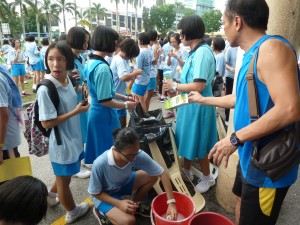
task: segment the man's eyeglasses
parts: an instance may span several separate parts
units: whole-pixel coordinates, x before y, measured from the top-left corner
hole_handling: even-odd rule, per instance
[[[131,161],[132,159],[136,159],[134,158],[142,151],[139,151],[135,154],[123,154],[121,151],[117,151],[128,160]]]

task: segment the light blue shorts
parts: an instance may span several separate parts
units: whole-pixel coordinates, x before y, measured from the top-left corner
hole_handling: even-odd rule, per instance
[[[149,79],[151,80],[150,81],[147,87],[148,92],[149,91],[157,89],[156,88],[156,78],[154,77]]]
[[[23,64],[13,64],[11,67],[11,75],[14,76],[25,76],[26,74],[25,65]]]
[[[134,182],[135,182],[136,172],[132,172],[131,178],[129,182],[126,185],[122,186],[121,190],[120,190],[117,192],[110,195],[110,196],[115,198],[119,200],[122,200],[121,196],[126,195],[131,195],[133,190]],[[108,211],[115,207],[114,205],[109,204],[105,202],[101,202],[98,207],[97,209],[105,215]]]
[[[127,114],[127,110],[125,109],[117,109],[118,117],[121,118],[126,117]]]
[[[71,176],[77,174],[80,170],[81,161],[84,157],[84,150],[79,157],[78,161],[70,164],[60,164],[52,162],[51,162],[55,177],[56,176]]]
[[[36,64],[31,65],[31,70],[34,71],[41,71],[41,67],[40,62],[39,60]]]
[[[131,91],[132,93],[140,96],[144,96],[147,90],[147,86],[149,85],[142,85],[134,83]]]

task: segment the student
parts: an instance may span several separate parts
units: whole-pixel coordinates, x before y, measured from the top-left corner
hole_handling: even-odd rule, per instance
[[[28,42],[26,42],[24,46],[24,50],[29,59],[29,63],[34,74],[33,80],[33,84],[32,88],[33,92],[36,92],[36,89],[37,85],[40,81],[40,74],[41,68],[39,56],[39,51],[37,45],[35,41],[35,37],[32,35],[27,38]]]
[[[85,52],[88,49],[90,40],[90,36],[89,34],[84,28],[80,27],[73,27],[68,31],[67,38],[67,43],[72,49],[72,51],[74,55],[74,67],[78,72],[79,77],[80,78],[75,81],[77,85],[76,91],[77,93],[77,102],[81,102],[82,100],[82,84],[84,80],[86,83],[86,77],[84,73],[85,60],[82,58],[80,54]],[[80,125],[82,137],[82,146],[84,149],[84,144],[86,143],[87,135],[87,122],[88,112],[81,112],[80,115]],[[90,171],[85,169],[81,166],[80,171],[79,173],[75,175],[76,177],[81,178],[88,178],[90,175]]]
[[[126,128],[122,129],[118,129],[114,131],[114,145],[95,160],[93,166],[88,191],[91,195],[92,200],[95,206],[93,212],[98,220],[105,215],[113,224],[122,225],[131,225],[135,224],[135,213],[149,217],[151,215],[143,213],[139,207],[143,198],[156,182],[159,176],[160,177],[168,198],[168,208],[166,213],[172,221],[177,219],[177,213],[175,201],[173,194],[172,187],[167,174],[159,164],[153,160],[150,156],[140,149],[139,135],[131,128]],[[122,195],[130,195],[135,192],[131,200],[121,198]]]
[[[45,56],[46,69],[52,72],[45,78],[52,81],[56,86],[59,97],[59,106],[57,112],[50,98],[49,89],[45,86],[41,86],[37,92],[37,98],[39,105],[39,119],[46,130],[57,125],[62,144],[58,145],[53,128],[49,139],[49,158],[51,162],[55,177],[55,181],[49,192],[48,203],[52,206],[61,202],[62,206],[67,210],[66,223],[72,223],[82,216],[88,211],[89,207],[88,203],[82,203],[76,206],[69,186],[73,175],[79,172],[80,168],[80,162],[83,158],[84,153],[82,147],[82,143],[79,113],[86,112],[89,108],[89,104],[83,106],[81,102],[77,105],[77,97],[74,88],[67,75],[67,71],[74,68],[73,54],[71,48],[64,42],[58,42],[50,45],[47,50]],[[58,200],[56,197],[58,194]]]
[[[216,36],[218,37],[214,37],[211,44],[211,47],[214,53],[216,62],[216,74],[217,72],[220,76],[224,77],[225,71],[225,57],[223,51],[225,48],[225,43],[224,39],[220,36]]]
[[[89,88],[90,95],[92,99],[91,103],[91,107],[88,114],[87,135],[86,149],[85,164],[91,164],[100,155],[112,145],[113,141],[112,131],[115,129],[121,127],[116,109],[133,109],[137,106],[135,102],[127,101],[127,96],[118,94],[116,93],[112,73],[108,63],[104,60],[105,56],[111,56],[115,50],[116,41],[119,39],[118,33],[112,29],[101,25],[95,28],[91,41],[91,46],[95,51],[90,55],[90,59],[87,64],[87,81]],[[114,99],[122,99],[126,102],[119,102]]]
[[[26,75],[25,64],[26,58],[24,53],[25,52],[21,50],[21,45],[20,40],[17,39],[12,41],[12,47],[13,47],[8,54],[8,62],[12,65],[11,68],[11,74],[17,86],[20,80],[21,92],[22,90],[22,96],[27,96],[30,94],[25,91],[24,83],[24,79]]]
[[[140,53],[136,59],[136,69],[140,69],[144,71],[141,75],[136,78],[132,88],[132,92],[135,96],[140,102],[145,113],[146,112],[148,111],[145,100],[145,94],[147,90],[148,85],[150,81],[150,74],[151,66],[153,59],[151,51],[147,48],[150,43],[150,38],[148,33],[144,32],[143,32],[139,34],[138,38],[138,42],[140,49]]]
[[[43,46],[40,51],[40,57],[41,73],[41,79],[44,79],[44,76],[46,72],[45,65],[45,54],[47,49],[49,45],[49,39],[47,38],[43,38],[41,43],[42,43]]]
[[[122,95],[126,95],[126,91],[127,83],[125,82],[129,82],[135,79],[137,76],[142,74],[143,72],[142,70],[138,69],[131,71],[130,65],[130,61],[134,58],[139,55],[140,50],[137,44],[134,40],[130,39],[126,39],[121,42],[119,46],[119,50],[118,54],[114,56],[110,67],[112,71],[116,92],[117,93]],[[119,109],[117,110],[120,122],[122,128],[126,127],[126,116],[127,114],[126,109]],[[123,102],[123,100],[119,100],[117,101]]]
[[[10,42],[9,40],[4,40],[3,42],[3,46],[1,48],[1,56],[3,56],[5,60],[5,62],[7,62],[8,56],[9,51],[12,49],[12,45],[11,47]]]
[[[47,193],[48,193],[46,185],[38,179],[30,176],[20,176],[18,177],[6,182],[0,186],[0,200],[1,204],[0,211],[0,225],[11,225],[15,224],[22,225],[36,225],[46,216],[47,210]]]

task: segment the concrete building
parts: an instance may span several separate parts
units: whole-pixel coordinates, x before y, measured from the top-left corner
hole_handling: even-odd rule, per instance
[[[196,7],[196,14],[200,16],[204,15],[202,14],[208,11],[213,10],[215,7],[215,1],[213,0],[197,0]]]

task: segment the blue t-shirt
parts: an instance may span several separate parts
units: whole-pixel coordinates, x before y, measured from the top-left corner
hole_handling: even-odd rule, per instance
[[[13,148],[18,147],[21,143],[21,138],[19,120],[20,116],[18,108],[14,108],[12,104],[12,91],[7,80],[5,76],[0,73],[0,107],[7,108],[8,108],[9,115],[8,124],[7,130],[5,138],[5,144],[2,149],[5,150],[9,150]],[[4,118],[0,118],[1,120]]]
[[[118,167],[113,156],[113,149],[111,149],[106,151],[102,154],[94,161],[88,189],[88,191],[91,195],[91,198],[95,206],[98,207],[101,202],[100,200],[92,196],[94,194],[98,194],[104,192],[110,195],[118,191],[125,185],[129,182],[133,171],[138,170],[142,170],[151,176],[158,176],[162,174],[164,170],[160,165],[156,162],[147,154],[143,151],[139,149],[139,154],[136,156],[134,161],[127,164],[123,167]]]
[[[224,53],[222,53],[224,52],[220,53],[217,55],[215,55],[216,63],[216,72],[218,72],[220,76],[222,76],[223,77],[225,73],[225,65],[226,67]]]
[[[171,64],[168,68],[170,69],[172,73],[172,77],[177,79],[178,81],[180,78],[180,73],[178,73],[177,68],[179,66],[180,66],[179,62],[176,58],[172,57],[171,58]],[[186,58],[187,60],[188,54],[188,53],[184,47],[180,47],[179,51],[177,53],[178,58],[179,58],[185,62]],[[169,57],[170,56],[167,56],[166,61],[167,62]],[[175,51],[175,49],[172,50]]]
[[[135,83],[141,85],[148,85],[150,80],[151,64],[152,66],[153,57],[151,51],[147,48],[140,48],[140,53],[136,59],[136,69],[140,69],[144,71],[143,72],[142,75],[137,76],[136,80],[135,78]]]
[[[231,67],[235,68],[236,66],[236,62],[237,52],[238,48],[236,47],[231,47],[229,46],[226,51],[225,54],[225,60],[227,64]],[[229,77],[233,79],[234,79],[234,73],[230,71],[227,69],[225,69],[225,77]]]
[[[246,77],[248,70],[249,65],[253,55],[257,52],[259,47],[266,39],[271,38],[276,38],[288,43],[285,39],[274,36],[265,35],[261,38],[245,53],[236,83],[236,98],[234,118],[234,125],[235,131],[242,129],[250,124],[250,117],[248,101],[248,89]],[[254,186],[258,187],[275,188],[279,188],[286,187],[294,183],[297,177],[298,165],[288,173],[274,183],[261,171],[251,163],[252,141],[244,142],[244,145],[239,147],[238,151],[240,159],[240,163],[243,176],[248,183]],[[270,109],[274,106],[274,104],[270,96],[267,86],[258,79],[256,69],[256,63],[255,61],[254,71],[254,75],[256,83],[258,93],[259,97],[259,107],[260,111],[259,115],[263,115]]]
[[[113,75],[114,84],[115,84],[116,93],[118,93],[124,95],[126,94],[126,82],[123,82],[119,79],[130,73],[130,64],[129,60],[126,60],[121,57],[122,56],[117,55],[115,56],[114,56],[110,67],[112,71]],[[119,101],[121,101],[120,99]]]
[[[37,44],[34,42],[28,42],[24,44],[24,50],[29,59],[29,64],[33,65],[39,62],[39,51],[37,47]]]
[[[55,136],[54,129],[52,129],[49,139],[49,157],[50,161],[55,163],[62,164],[70,164],[78,161],[80,155],[83,151],[82,143],[82,139],[80,125],[79,114],[78,114],[68,119],[61,123],[57,126],[59,131],[60,137],[63,145],[57,145],[57,141]],[[45,121],[55,119],[59,115],[67,113],[73,111],[77,105],[77,96],[75,91],[70,81],[66,87],[63,87],[60,82],[50,75],[46,75],[45,78],[51,80],[56,86],[59,97],[58,113],[50,98],[49,91],[47,87],[43,85],[38,89],[37,94],[37,98],[39,105],[39,121]]]
[[[152,63],[155,59],[154,55],[155,45],[150,46],[150,45],[148,46],[150,51],[151,51],[152,57],[152,61],[150,67],[151,65],[150,74],[150,78],[156,78],[156,65],[155,65]]]

